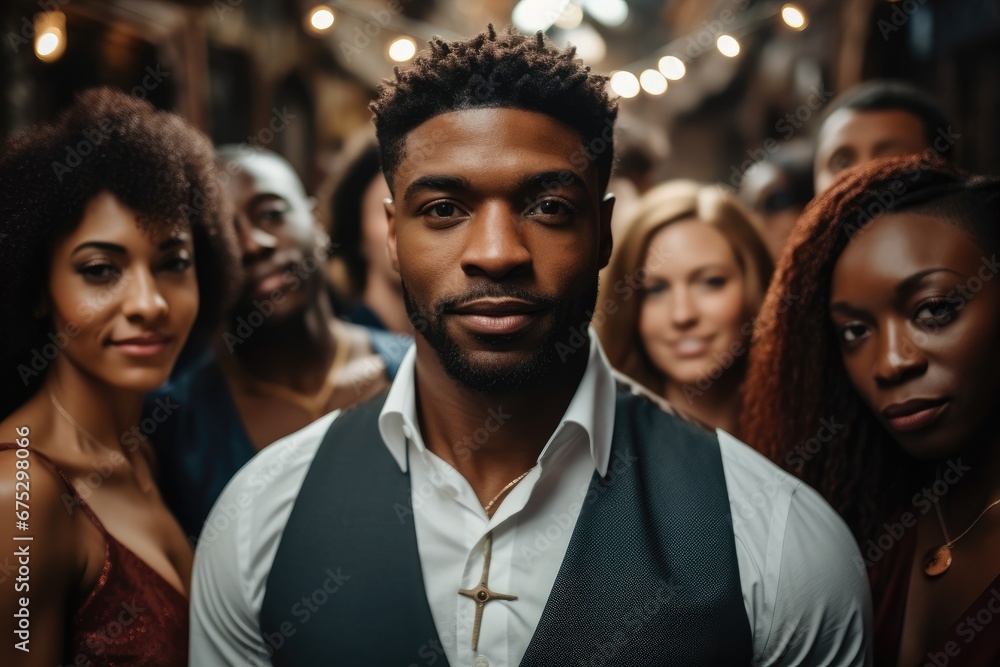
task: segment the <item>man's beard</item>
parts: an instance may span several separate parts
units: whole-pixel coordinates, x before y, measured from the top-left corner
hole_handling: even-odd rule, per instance
[[[472,390],[481,393],[506,393],[550,386],[555,378],[564,372],[565,352],[560,355],[560,348],[576,349],[569,339],[586,335],[598,294],[598,278],[596,274],[591,285],[571,301],[538,295],[518,287],[499,283],[486,283],[460,296],[443,299],[426,310],[415,304],[404,280],[402,286],[404,302],[411,322],[437,354],[441,364],[448,376]],[[445,319],[455,307],[480,298],[510,298],[529,303],[539,308],[549,323],[549,330],[540,344],[534,346],[527,359],[519,363],[502,365],[476,362],[446,331]],[[480,336],[483,345],[501,350],[516,348],[516,343],[528,332],[520,332],[507,336]]]

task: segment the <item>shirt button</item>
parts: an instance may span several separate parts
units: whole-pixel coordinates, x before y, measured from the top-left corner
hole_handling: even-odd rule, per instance
[[[473,667],[489,667],[489,663],[487,659],[482,655],[478,655],[473,663]]]
[[[412,439],[412,431],[409,425],[403,424],[402,429],[405,438],[409,440]]]

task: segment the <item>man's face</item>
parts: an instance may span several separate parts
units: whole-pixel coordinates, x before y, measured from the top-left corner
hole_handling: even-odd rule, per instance
[[[323,232],[313,212],[313,202],[305,193],[298,177],[285,163],[266,154],[238,158],[240,171],[229,181],[228,190],[236,208],[235,222],[242,253],[245,281],[241,296],[234,310],[234,315],[239,316],[255,309],[265,311],[257,305],[267,301],[274,307],[267,310],[278,320],[303,308],[311,295],[322,283],[320,247]]]
[[[840,172],[878,158],[919,154],[928,148],[926,128],[920,118],[904,110],[894,109],[861,111],[843,108],[832,113],[823,123],[817,141],[814,175],[815,192],[817,197],[830,187]]]
[[[602,201],[596,164],[586,159],[580,134],[545,114],[512,109],[477,109],[444,113],[420,125],[407,135],[404,156],[394,173],[395,201],[386,207],[389,218],[389,255],[402,278],[406,306],[416,329],[418,359],[440,363],[449,376],[477,392],[509,391],[547,385],[565,370],[561,363],[588,354],[579,343],[581,330],[584,336],[596,298],[598,271],[606,265],[611,253],[610,221],[613,201]]]

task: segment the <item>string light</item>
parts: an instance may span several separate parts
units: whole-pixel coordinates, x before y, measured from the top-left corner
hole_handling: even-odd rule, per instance
[[[736,57],[740,52],[740,44],[733,36],[724,34],[718,37],[716,45],[719,51],[725,56],[731,58]]]
[[[803,30],[807,24],[807,20],[803,10],[792,4],[785,4],[781,10],[781,17],[787,26],[796,30]]]
[[[34,25],[35,31],[34,50],[36,57],[44,62],[54,62],[62,56],[66,47],[66,37],[65,16],[62,12],[57,11],[53,12],[41,12],[36,16]]]
[[[622,25],[628,17],[629,10],[628,5],[624,0],[584,0],[583,6],[584,10],[600,23],[609,27],[616,27]]]
[[[416,52],[416,45],[414,41],[407,37],[400,37],[393,41],[389,47],[388,53],[390,58],[394,61],[399,62],[406,62],[413,58]]]
[[[666,79],[658,70],[648,69],[642,72],[639,79],[642,89],[646,92],[652,95],[659,95],[665,93],[668,87],[668,83]]]
[[[314,8],[309,15],[309,24],[314,29],[321,32],[327,30],[334,24],[335,16],[330,8],[322,5]]]
[[[619,71],[612,74],[609,84],[613,92],[621,97],[628,98],[636,97],[640,90],[640,83],[636,76],[630,72],[626,71]]]
[[[659,59],[658,68],[661,74],[668,80],[680,80],[685,76],[686,70],[685,64],[677,57],[670,55]]]
[[[560,16],[555,21],[555,25],[560,28],[566,30],[570,30],[580,26],[584,17],[584,13],[580,6],[568,1]]]

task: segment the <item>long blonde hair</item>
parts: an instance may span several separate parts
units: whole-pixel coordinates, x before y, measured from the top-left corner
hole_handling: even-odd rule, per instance
[[[761,306],[773,269],[773,262],[765,245],[753,225],[751,212],[738,201],[735,195],[719,186],[703,184],[687,180],[676,180],[661,184],[649,190],[638,202],[631,218],[623,227],[621,240],[616,240],[613,257],[601,277],[601,288],[594,325],[609,360],[614,367],[654,392],[662,395],[665,379],[662,372],[649,361],[638,327],[642,301],[641,287],[648,249],[653,236],[668,225],[683,220],[695,220],[713,226],[727,239],[744,274],[745,297],[748,314],[754,318]]]

